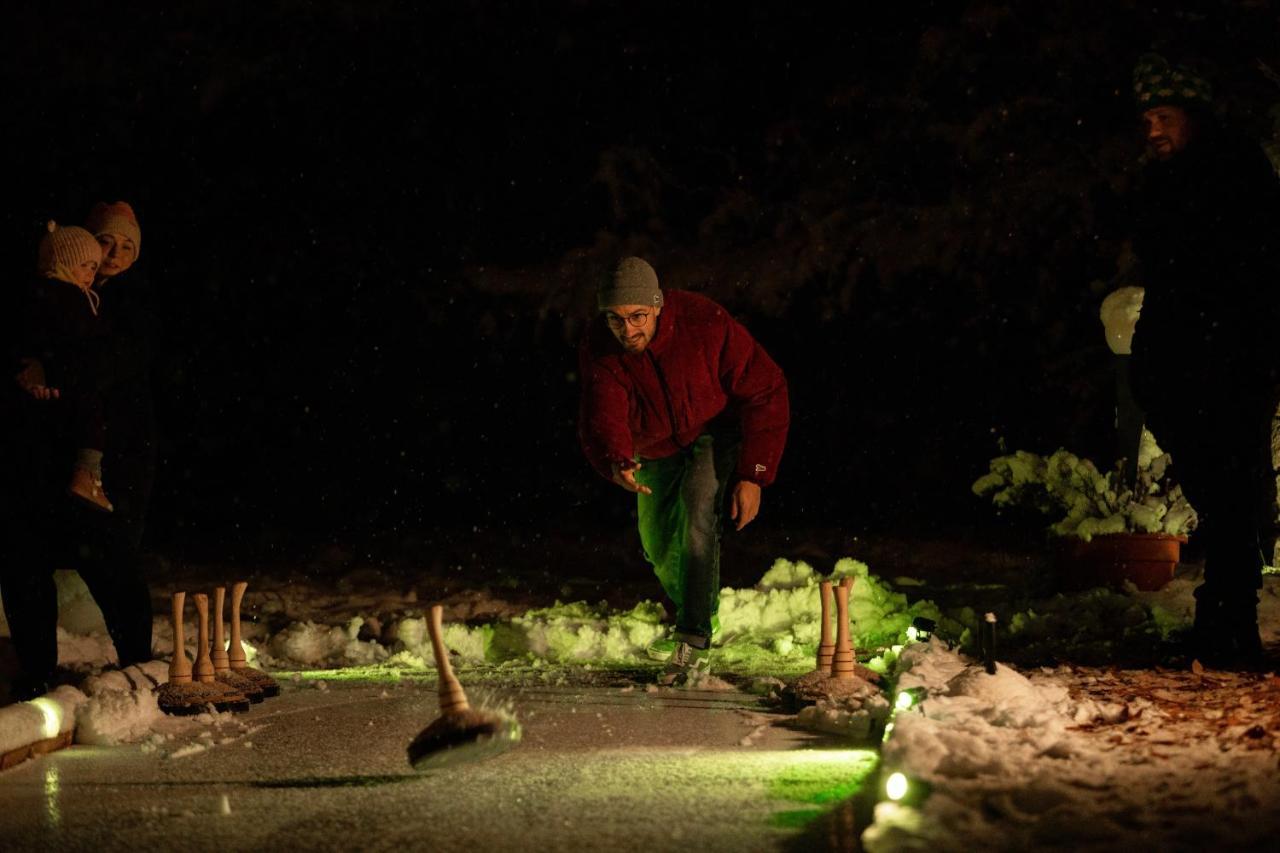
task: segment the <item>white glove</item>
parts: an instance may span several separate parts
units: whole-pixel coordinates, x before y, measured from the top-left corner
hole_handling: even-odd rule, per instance
[[[1131,355],[1132,340],[1142,307],[1145,290],[1140,287],[1129,286],[1119,288],[1106,296],[1102,302],[1100,310],[1100,318],[1105,330],[1106,343],[1114,354]]]

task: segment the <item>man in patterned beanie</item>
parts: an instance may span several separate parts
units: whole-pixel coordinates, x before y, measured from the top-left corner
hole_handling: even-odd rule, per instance
[[[674,635],[650,646],[650,656],[668,661],[659,683],[685,686],[709,672],[709,650],[717,622],[720,542],[724,505],[728,496],[729,514],[739,531],[757,516],[762,489],[774,480],[790,423],[787,384],[781,370],[741,324],[713,301],[689,291],[660,289],[656,272],[643,258],[624,258],[597,292],[598,320],[590,326],[580,348],[582,388],[579,433],[585,456],[604,478],[636,495],[640,542],[666,593],[677,607]]]
[[[1275,532],[1262,507],[1275,511],[1275,490],[1267,427],[1276,408],[1275,388],[1280,369],[1275,340],[1280,327],[1280,184],[1259,143],[1229,131],[1212,113],[1210,84],[1191,71],[1150,53],[1139,61],[1133,76],[1134,103],[1144,124],[1147,151],[1132,206],[1131,241],[1136,263],[1129,282],[1145,289],[1129,357],[1134,394],[1154,435],[1173,456],[1172,474],[1198,512],[1200,525],[1191,544],[1204,547],[1204,582],[1198,589],[1191,654],[1205,665],[1240,668],[1265,665],[1257,621],[1257,593]]]
[[[1149,154],[1159,160],[1167,160],[1186,148],[1197,123],[1195,119],[1208,109],[1212,98],[1212,90],[1208,81],[1187,68],[1171,66],[1164,58],[1156,54],[1145,54],[1134,68],[1133,85],[1135,100],[1141,112],[1145,128]]]

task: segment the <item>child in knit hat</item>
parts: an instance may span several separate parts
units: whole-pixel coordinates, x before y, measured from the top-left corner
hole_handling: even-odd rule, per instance
[[[69,404],[77,450],[67,494],[96,510],[110,512],[114,509],[102,488],[102,462],[105,439],[102,398],[101,325],[97,320],[99,300],[92,287],[103,254],[98,241],[88,230],[73,226],[63,228],[50,220],[39,247],[38,270],[42,280],[28,291],[23,318],[22,353],[40,359],[49,378],[49,384],[63,389],[62,398]]]

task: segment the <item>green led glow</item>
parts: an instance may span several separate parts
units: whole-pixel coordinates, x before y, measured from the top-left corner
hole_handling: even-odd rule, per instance
[[[45,697],[41,697],[33,700],[29,703],[37,708],[42,713],[42,738],[47,739],[57,736],[61,730],[63,714],[61,706],[55,701]]]
[[[59,772],[57,766],[49,766],[45,772],[44,784],[45,804],[45,813],[47,821],[50,827],[57,828],[61,826],[61,815],[59,802],[60,782]]]
[[[895,707],[898,710],[907,710],[911,708],[915,702],[915,697],[907,691],[903,691],[896,696]]]
[[[403,680],[412,679],[414,675],[420,676],[415,680],[425,680],[421,677],[426,674],[407,673],[402,669],[377,665],[344,667],[336,669],[290,671],[277,671],[272,674],[279,679],[288,680],[321,681],[356,681],[374,683],[399,683]],[[434,678],[434,673],[429,674]]]
[[[774,813],[770,819],[771,825],[781,828],[799,828],[824,815],[829,807],[848,800],[858,794],[878,765],[877,751],[866,749],[850,750],[808,750],[796,752],[778,753],[779,761],[783,763],[769,782],[768,795],[772,799],[804,804],[810,808],[790,809]]]
[[[907,778],[902,772],[895,772],[888,777],[885,787],[886,796],[891,800],[898,801],[905,797],[909,789],[909,783]]]
[[[883,741],[887,742],[891,735],[894,729],[894,721],[889,721],[886,725],[884,730],[883,737]]]
[[[906,635],[909,641],[916,642],[920,640],[920,631],[914,626],[909,626],[906,630]]]

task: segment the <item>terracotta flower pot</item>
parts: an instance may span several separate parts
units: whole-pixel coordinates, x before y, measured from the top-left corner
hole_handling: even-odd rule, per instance
[[[1058,557],[1058,572],[1063,586],[1070,589],[1080,589],[1095,586],[1122,586],[1124,581],[1131,581],[1139,590],[1152,591],[1162,588],[1170,580],[1179,561],[1181,544],[1187,541],[1186,537],[1160,533],[1122,533],[1096,536],[1089,541],[1064,539]]]

